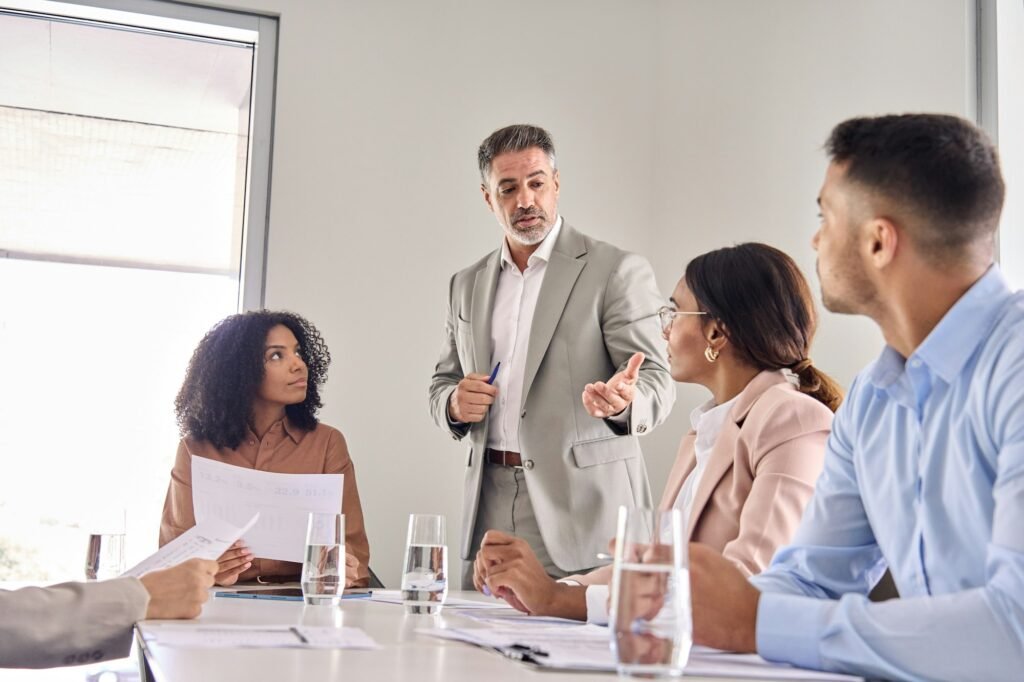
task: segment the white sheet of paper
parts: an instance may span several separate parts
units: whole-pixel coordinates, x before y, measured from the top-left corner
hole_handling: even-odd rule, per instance
[[[502,626],[506,627],[515,626],[526,621],[531,625],[566,626],[581,626],[580,621],[556,617],[540,616],[532,616],[510,608],[497,608],[493,609],[466,609],[458,615],[480,623]]]
[[[148,572],[171,567],[192,558],[216,560],[233,543],[254,526],[260,516],[257,512],[241,527],[237,526],[218,518],[212,518],[198,523],[190,529],[161,548],[156,552],[123,573],[123,577],[139,577]]]
[[[222,625],[211,626],[167,623],[141,623],[139,627],[143,637],[149,643],[172,647],[201,648],[303,648],[326,649],[380,649],[379,645],[361,629],[352,627],[339,628],[315,626],[259,625],[250,626]]]
[[[229,465],[192,455],[192,471],[193,507],[197,523],[213,518],[221,518],[239,525],[258,511],[260,518],[256,525],[242,537],[255,557],[296,562],[303,562],[308,516],[309,512],[339,513],[342,505],[343,474],[278,474]]]
[[[485,597],[481,595],[480,600],[452,597],[448,597],[444,603],[444,608],[461,610],[480,609],[498,609],[506,612],[513,609],[505,601]],[[403,601],[400,590],[385,590],[373,589],[369,600],[377,602],[401,605]]]
[[[610,645],[608,628],[589,624],[579,624],[575,627],[545,623],[522,622],[510,627],[425,629],[418,632],[441,638],[462,641],[481,646],[493,648],[503,653],[514,645],[534,648],[548,655],[534,658],[540,666],[561,669],[599,671],[615,671],[615,660]],[[802,680],[817,682],[851,682],[863,679],[859,677],[801,669],[782,664],[771,663],[754,654],[733,654],[703,647],[693,647],[684,672],[684,676],[725,677],[771,680]]]

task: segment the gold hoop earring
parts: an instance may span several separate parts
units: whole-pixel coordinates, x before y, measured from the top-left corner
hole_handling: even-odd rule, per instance
[[[709,344],[704,351],[704,355],[706,359],[709,363],[713,363],[719,358],[720,352],[713,349]]]

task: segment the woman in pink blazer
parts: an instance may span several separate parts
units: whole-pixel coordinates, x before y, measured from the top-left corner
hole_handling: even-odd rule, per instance
[[[715,548],[750,576],[766,568],[777,548],[791,540],[822,468],[825,442],[842,396],[837,383],[815,368],[808,355],[817,322],[809,285],[790,256],[764,244],[747,243],[702,254],[689,263],[670,300],[672,305],[659,311],[673,379],[710,389],[711,399],[691,412],[692,430],[684,436],[661,499],[661,509],[679,508],[691,540]],[[511,536],[490,532],[477,558],[475,582],[525,612],[599,621],[603,619],[607,590],[593,588],[610,582],[611,566],[557,583],[545,574],[526,544]],[[583,396],[589,412],[595,416],[614,413],[615,403],[591,392]]]

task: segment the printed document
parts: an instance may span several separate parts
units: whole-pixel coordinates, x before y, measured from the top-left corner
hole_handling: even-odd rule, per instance
[[[185,623],[140,623],[138,627],[143,638],[147,643],[171,647],[204,648],[301,648],[324,649],[379,649],[379,645],[361,629],[353,627],[344,627],[268,625],[197,625]]]
[[[615,671],[615,659],[610,644],[610,632],[607,627],[579,623],[576,627],[543,623],[522,622],[514,626],[431,629],[418,630],[422,633],[439,638],[461,641],[492,649],[516,660],[525,660],[543,668],[586,671]],[[698,646],[693,646],[683,676],[722,677],[769,680],[803,680],[817,682],[847,682],[860,681],[860,677],[801,669],[786,665],[771,663],[754,654],[735,654]]]
[[[193,455],[192,460],[193,507],[197,524],[216,517],[240,525],[259,512],[259,521],[243,537],[255,557],[302,563],[309,512],[340,513],[342,502],[343,474],[277,474],[230,465]]]
[[[259,517],[258,513],[253,515],[243,526],[239,527],[217,518],[206,519],[165,545],[156,552],[123,573],[121,577],[139,577],[151,571],[169,568],[189,559],[195,558],[215,560],[235,542],[253,527]]]
[[[503,612],[507,612],[513,609],[506,602],[493,598],[488,598],[481,595],[479,599],[470,599],[454,597],[447,597],[444,603],[444,610],[464,609],[469,610],[497,610]],[[370,600],[376,602],[395,604],[400,605],[404,603],[402,597],[401,590],[394,590],[372,589]]]

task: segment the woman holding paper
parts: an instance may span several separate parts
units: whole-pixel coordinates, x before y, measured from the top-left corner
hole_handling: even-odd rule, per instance
[[[213,327],[201,341],[193,354],[175,404],[177,419],[182,433],[164,507],[159,540],[161,547],[196,524],[193,507],[191,457],[195,455],[225,464],[266,472],[294,474],[344,474],[342,506],[346,528],[346,586],[367,586],[369,551],[353,464],[341,431],[319,422],[316,415],[321,406],[320,391],[326,377],[331,356],[319,332],[305,319],[292,313],[261,310],[230,316]],[[220,557],[217,585],[230,585],[239,580],[282,582],[299,579],[301,563],[254,557],[241,540]]]
[[[791,541],[823,465],[826,438],[843,395],[834,381],[814,367],[808,355],[817,322],[809,286],[791,257],[765,244],[747,243],[702,254],[689,263],[670,300],[671,306],[659,310],[673,380],[703,386],[712,393],[711,399],[690,413],[691,432],[684,436],[663,493],[660,509],[680,509],[689,541],[704,543],[730,560],[747,576],[762,572],[778,547]],[[474,582],[525,612],[604,622],[611,565],[557,583],[545,573],[525,542],[490,530],[475,561]],[[581,398],[590,416],[601,418],[624,409],[615,386],[589,385]]]

